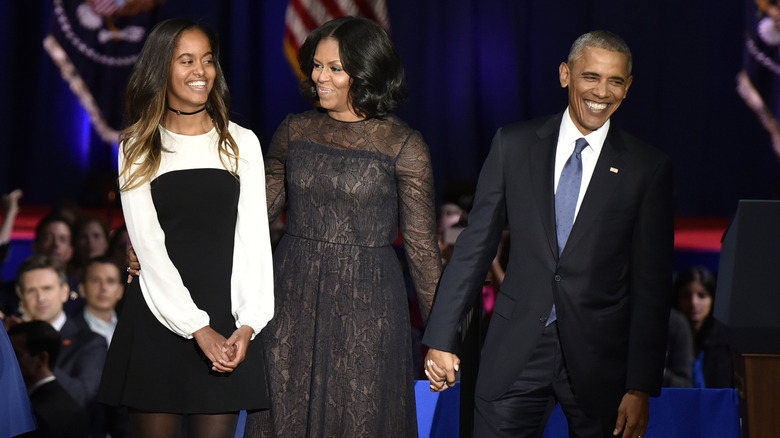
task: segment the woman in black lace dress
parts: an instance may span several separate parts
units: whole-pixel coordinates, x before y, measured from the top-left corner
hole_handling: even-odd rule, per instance
[[[400,222],[404,245],[423,315],[427,318],[441,270],[441,261],[435,233],[434,189],[429,151],[420,134],[391,114],[407,94],[401,61],[382,27],[365,19],[345,17],[328,22],[308,36],[298,55],[302,70],[311,76],[302,83],[303,94],[323,108],[287,117],[277,130],[266,158],[267,202],[271,221],[287,206],[287,231],[274,253],[275,315],[262,334],[268,371],[271,411],[249,414],[245,436],[292,437],[417,437],[417,433],[409,311],[401,266],[391,245],[397,236]]]

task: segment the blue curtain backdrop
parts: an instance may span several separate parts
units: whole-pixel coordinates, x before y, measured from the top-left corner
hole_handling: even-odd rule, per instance
[[[706,0],[635,2],[612,0],[387,0],[393,38],[403,59],[410,83],[410,98],[398,114],[412,126],[422,132],[432,151],[439,202],[450,199],[453,187],[468,186],[476,179],[495,130],[504,123],[550,114],[565,109],[567,94],[558,83],[558,68],[574,38],[590,29],[605,28],[624,36],[634,52],[634,82],[614,121],[669,153],[676,165],[678,216],[731,216],[740,198],[775,198],[780,190],[780,164],[763,129],[735,92],[735,77],[742,64],[744,24],[751,1]],[[69,199],[86,206],[103,206],[114,183],[116,146],[105,144],[89,124],[87,116],[41,44],[52,23],[52,4],[47,1],[1,0],[0,5],[0,42],[5,63],[0,72],[0,133],[0,193],[20,186],[25,192],[25,204],[50,204]],[[311,108],[297,93],[297,81],[281,50],[286,0],[167,0],[157,11],[158,18],[183,17],[198,19],[215,28],[221,37],[224,65],[233,99],[233,120],[254,130],[266,149],[277,125],[289,113]]]

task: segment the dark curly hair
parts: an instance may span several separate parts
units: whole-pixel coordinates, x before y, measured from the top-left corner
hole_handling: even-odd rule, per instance
[[[319,100],[314,82],[311,78],[314,53],[320,41],[327,38],[333,38],[338,41],[340,58],[344,71],[353,79],[347,96],[357,115],[367,118],[382,117],[395,110],[407,97],[406,77],[399,55],[384,29],[376,23],[365,18],[353,17],[342,17],[327,22],[310,33],[298,53],[298,60],[302,71],[306,77],[301,83],[301,94],[316,104]]]

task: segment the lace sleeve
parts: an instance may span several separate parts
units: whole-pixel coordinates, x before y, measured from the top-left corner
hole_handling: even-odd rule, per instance
[[[289,135],[290,115],[280,124],[271,141],[268,153],[265,158],[266,196],[269,224],[273,222],[284,208],[286,204],[286,164],[289,140]]]
[[[418,132],[414,132],[408,139],[398,155],[396,166],[400,218],[405,250],[409,267],[417,293],[423,319],[427,321],[432,305],[438,281],[442,271],[440,252],[436,238],[435,200],[432,167],[427,145]]]

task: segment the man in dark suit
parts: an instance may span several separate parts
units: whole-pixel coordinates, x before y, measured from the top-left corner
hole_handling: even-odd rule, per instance
[[[458,366],[456,328],[479,292],[506,223],[509,227],[510,251],[505,278],[499,291],[481,355],[475,401],[474,435],[478,437],[540,437],[555,401],[560,402],[571,431],[582,437],[619,436],[637,438],[644,434],[649,418],[649,397],[660,394],[670,307],[673,247],[673,171],[668,156],[612,125],[609,119],[621,104],[632,82],[630,49],[621,38],[609,32],[597,31],[583,35],[573,44],[567,61],[558,67],[561,86],[568,89],[569,106],[562,114],[499,128],[482,170],[467,227],[457,240],[453,257],[444,272],[423,341],[430,348],[425,364],[433,392],[452,386]]]
[[[28,319],[46,321],[59,331],[62,340],[59,355],[53,371],[60,383],[77,402],[89,412],[94,405],[107,351],[107,344],[103,337],[91,331],[83,322],[79,323],[67,317],[62,306],[68,299],[70,291],[65,273],[60,261],[48,256],[34,255],[21,264],[17,276],[17,292],[20,298],[24,314]]]
[[[88,437],[87,418],[85,412],[58,382],[52,371],[60,349],[60,335],[49,323],[42,321],[32,321],[17,324],[9,330],[9,335],[29,393],[32,407],[38,423],[38,430],[22,435],[26,437]]]

